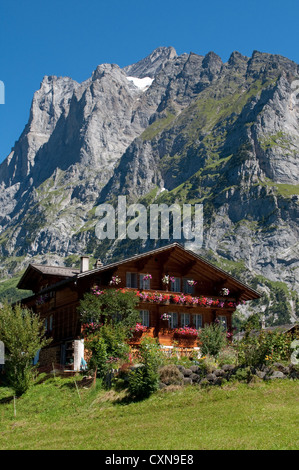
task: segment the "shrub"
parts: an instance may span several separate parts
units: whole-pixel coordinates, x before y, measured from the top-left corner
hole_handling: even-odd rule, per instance
[[[252,380],[253,376],[253,374],[250,367],[248,366],[244,368],[240,368],[235,372],[233,377],[238,381],[242,382],[246,382],[248,383]]]
[[[92,354],[89,361],[89,368],[96,370],[99,377],[104,378],[108,371],[108,359],[107,346],[104,339],[100,336],[96,335],[92,337],[89,337],[86,344],[87,348]]]
[[[238,344],[238,348],[239,362],[247,366],[255,366],[271,362],[288,361],[291,355],[291,345],[292,339],[291,335],[286,334],[279,332],[269,332],[262,330],[256,335],[248,332],[243,339]]]
[[[89,366],[98,370],[98,375],[104,377],[107,372],[124,360],[128,360],[130,349],[128,344],[128,340],[132,334],[132,328],[136,326],[136,323],[139,318],[139,312],[135,310],[138,300],[134,293],[120,289],[108,289],[103,291],[96,287],[92,289],[91,293],[86,294],[80,303],[79,310],[83,324],[83,336],[85,337],[87,348],[91,353],[92,357],[89,361]]]
[[[30,385],[34,377],[35,368],[33,365],[33,360],[39,350],[51,342],[44,337],[45,332],[44,323],[40,320],[39,316],[26,309],[23,309],[19,304],[14,307],[6,304],[0,311],[0,340],[4,342],[8,359],[5,365],[5,371],[9,384],[14,390],[16,395],[19,396],[26,392]]]
[[[127,359],[130,349],[127,340],[126,330],[119,324],[115,325],[107,324],[101,328],[100,333],[100,337],[104,340],[106,344],[107,352],[108,357],[112,357],[120,359]]]
[[[216,361],[214,356],[206,355],[208,356],[204,356],[199,360],[198,364],[200,368],[201,372],[201,375],[204,375],[213,372],[213,370],[217,369],[218,367],[218,362]]]
[[[146,336],[141,342],[139,353],[139,357],[141,364],[129,373],[128,381],[129,383],[128,389],[131,397],[140,400],[149,396],[159,388],[159,377],[158,368],[163,364],[163,354],[159,345],[155,339]]]
[[[226,345],[226,335],[221,324],[216,323],[212,323],[214,324],[209,324],[204,326],[201,330],[199,334],[199,338],[201,345],[201,351],[204,356],[209,355],[217,357],[222,348]]]
[[[219,352],[217,359],[220,366],[227,364],[236,365],[238,362],[238,355],[237,351],[234,347],[230,346],[228,346],[224,348]]]
[[[139,301],[135,293],[121,289],[115,289],[111,288],[103,291],[92,289],[92,292],[85,294],[78,309],[80,314],[82,323],[88,323],[92,322],[108,324],[109,323],[115,325],[121,323],[127,330],[127,334],[131,333],[131,328],[135,326],[140,319],[139,312],[136,308]]]

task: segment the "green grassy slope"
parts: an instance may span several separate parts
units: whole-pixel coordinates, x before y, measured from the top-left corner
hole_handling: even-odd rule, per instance
[[[298,449],[298,416],[299,412],[298,393],[298,381],[284,381],[256,383],[252,385],[239,384],[204,390],[193,387],[175,390],[171,392],[160,391],[148,399],[142,402],[126,404],[116,401],[122,397],[113,391],[106,391],[79,388],[80,398],[73,379],[53,378],[33,387],[21,398],[17,400],[15,418],[11,390],[0,386],[0,449],[67,450],[87,449],[102,450],[146,450],[257,449],[261,450],[272,449]]]

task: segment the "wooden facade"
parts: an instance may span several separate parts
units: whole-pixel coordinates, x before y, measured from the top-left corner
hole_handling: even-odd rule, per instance
[[[110,282],[113,276],[118,276],[121,281],[117,287],[136,291],[139,298],[140,321],[147,327],[147,334],[158,338],[161,345],[170,348],[173,344],[184,347],[197,347],[196,340],[185,335],[181,335],[176,332],[180,327],[190,326],[197,329],[218,319],[229,331],[231,327],[232,315],[240,303],[259,298],[259,294],[227,273],[190,251],[185,250],[178,242],[164,247],[104,266],[99,265],[91,270],[72,270],[64,268],[30,265],[19,283],[18,288],[34,290],[34,295],[23,300],[22,304],[39,313],[45,322],[47,334],[54,339],[47,351],[48,358],[57,363],[68,364],[68,353],[72,348],[68,346],[75,340],[80,340],[81,326],[77,308],[85,293],[90,291],[95,285],[102,289],[111,287]],[[167,285],[162,282],[163,276],[169,276],[175,280]],[[135,334],[131,345],[137,345],[140,341],[140,334]],[[169,315],[169,320],[162,319],[163,314]],[[188,285],[191,280],[197,283],[193,286]],[[145,279],[148,275],[152,276],[150,280]],[[227,289],[225,296],[222,289]]]

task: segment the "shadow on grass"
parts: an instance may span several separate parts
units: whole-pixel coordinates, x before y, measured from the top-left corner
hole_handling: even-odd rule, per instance
[[[1,400],[0,398],[0,405],[3,404],[7,404],[11,403],[14,399],[14,398],[13,394],[12,396],[2,398]]]
[[[108,403],[112,405],[117,405],[126,406],[135,403],[146,401],[150,396],[146,397],[134,397],[129,393],[128,389],[116,390],[112,388],[110,389],[102,389],[102,394],[94,401],[101,405]]]

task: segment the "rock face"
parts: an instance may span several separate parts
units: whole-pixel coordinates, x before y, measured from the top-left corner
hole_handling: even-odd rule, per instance
[[[277,283],[284,282],[288,315],[294,318],[298,309],[298,299],[294,293],[298,290],[298,201],[299,107],[296,92],[296,80],[299,76],[299,66],[286,58],[254,51],[250,59],[234,51],[226,64],[213,51],[204,56],[191,53],[178,56],[172,47],[157,49],[144,59],[123,69],[114,64],[100,64],[88,80],[80,84],[69,78],[45,77],[33,98],[29,121],[11,153],[0,166],[0,251],[2,276],[10,275],[27,264],[32,257],[38,262],[73,263],[78,255],[85,253],[107,260],[155,247],[162,241],[98,241],[95,236],[95,208],[99,203],[115,201],[118,195],[126,195],[129,201],[148,203],[202,203],[204,207],[204,244],[200,253],[265,291],[267,311],[274,305],[273,288],[282,287]]]

